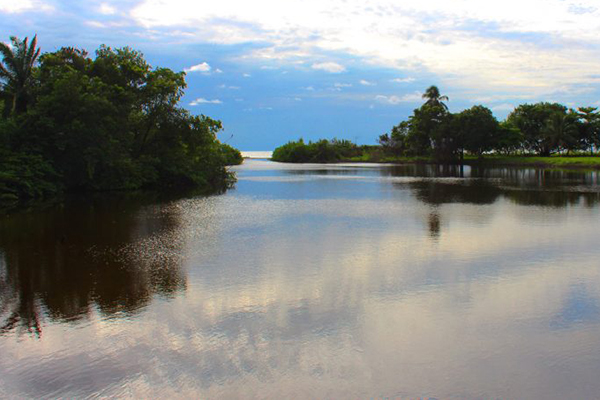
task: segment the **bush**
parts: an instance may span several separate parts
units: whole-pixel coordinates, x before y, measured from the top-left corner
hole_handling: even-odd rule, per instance
[[[361,154],[361,149],[350,141],[334,139],[329,141],[324,139],[306,144],[302,138],[297,141],[291,141],[284,145],[277,148],[273,151],[272,160],[281,162],[300,163],[324,163],[348,160]]]

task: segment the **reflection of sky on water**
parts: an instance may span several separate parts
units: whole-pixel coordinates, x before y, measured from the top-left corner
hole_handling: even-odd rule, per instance
[[[255,161],[241,167],[237,188],[225,195],[176,201],[138,209],[133,238],[118,250],[119,256],[145,270],[177,258],[170,270],[185,274],[185,285],[167,296],[152,294],[139,311],[110,318],[97,306],[90,307],[86,320],[74,326],[47,318],[40,339],[9,332],[0,338],[0,397],[22,394],[38,397],[101,395],[186,398],[198,393],[207,398],[368,398],[387,397],[490,398],[589,398],[600,391],[597,375],[600,365],[600,326],[598,318],[600,295],[597,236],[600,226],[600,213],[592,193],[573,192],[578,196],[544,201],[545,185],[528,206],[510,193],[530,184],[492,175],[493,182],[452,176],[397,177],[374,169],[315,166],[316,176],[274,169],[272,164]],[[567,179],[566,187],[582,179],[575,176]],[[321,173],[325,167],[342,173]],[[554,193],[561,182],[551,183]]]
[[[572,287],[564,303],[563,309],[559,311],[551,321],[551,327],[557,329],[563,329],[572,328],[581,323],[596,323],[600,321],[600,308],[598,304],[598,298],[589,294],[585,285],[580,284]]]

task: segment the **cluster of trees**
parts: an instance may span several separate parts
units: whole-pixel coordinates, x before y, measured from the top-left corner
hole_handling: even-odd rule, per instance
[[[481,157],[484,153],[491,152],[502,154],[536,154],[540,156],[549,156],[556,153],[575,151],[588,151],[592,152],[600,147],[600,115],[594,107],[582,107],[575,110],[556,103],[521,104],[501,123],[495,118],[489,108],[479,105],[455,114],[450,113],[446,104],[448,96],[442,96],[437,86],[430,86],[422,97],[427,101],[419,108],[414,110],[413,115],[393,128],[391,132],[380,136],[378,141],[387,152],[394,155],[417,156],[431,156],[439,160],[453,160],[462,158],[465,152]]]
[[[316,142],[311,142],[305,143],[302,138],[297,141],[291,141],[275,149],[272,155],[272,160],[281,162],[304,163],[324,163],[345,160],[362,155],[363,149],[350,141],[337,139],[327,140],[323,139]]]
[[[230,185],[234,178],[225,165],[241,163],[240,152],[219,142],[215,134],[222,129],[221,122],[203,115],[195,116],[177,105],[186,88],[185,73],[163,68],[151,68],[141,53],[127,47],[115,49],[101,45],[92,59],[85,50],[67,47],[54,52],[41,54],[35,38],[30,42],[11,37],[11,44],[0,43],[0,111],[0,201],[13,201],[50,195],[66,191],[128,190],[146,187],[199,187],[206,190],[222,190]]]

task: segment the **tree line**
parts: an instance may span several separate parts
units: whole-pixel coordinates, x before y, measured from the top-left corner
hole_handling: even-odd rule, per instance
[[[152,68],[141,53],[128,47],[115,49],[102,45],[92,58],[86,50],[70,47],[43,54],[37,46],[37,36],[32,40],[10,37],[11,43],[0,43],[0,111],[0,203],[53,195],[67,191],[96,191],[175,187],[198,187],[208,191],[223,190],[235,180],[225,165],[242,163],[240,151],[218,141],[217,134],[222,128],[221,122],[203,115],[193,115],[178,105],[186,87],[185,72],[175,72],[167,68]]]
[[[595,107],[580,107],[572,110],[561,104],[544,102],[520,105],[510,113],[505,121],[498,121],[490,109],[482,105],[477,105],[458,113],[451,113],[445,103],[449,97],[441,95],[437,86],[430,86],[423,95],[425,103],[415,110],[410,117],[392,128],[391,132],[379,136],[378,141],[386,152],[396,155],[409,156],[429,156],[439,160],[461,160],[465,152],[480,157],[487,153],[510,155],[526,155],[533,154],[546,157],[556,153],[587,152],[593,154],[600,146],[600,115]]]
[[[316,142],[309,141],[307,144],[302,138],[297,141],[291,141],[283,145],[278,147],[274,150],[271,158],[273,161],[297,163],[324,163],[335,162],[349,159],[360,156],[368,146],[359,146],[347,140],[334,139],[330,140],[322,139]]]

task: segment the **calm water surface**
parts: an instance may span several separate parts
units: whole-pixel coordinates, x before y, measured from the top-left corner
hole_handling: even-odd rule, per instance
[[[0,398],[102,397],[359,399],[400,398],[512,398],[535,399],[594,398],[600,397],[600,178],[597,172],[557,172],[529,169],[477,169],[453,167],[361,165],[287,165],[249,159],[238,170],[238,186],[224,195],[168,200],[138,195],[69,200],[63,205],[0,216]]]

